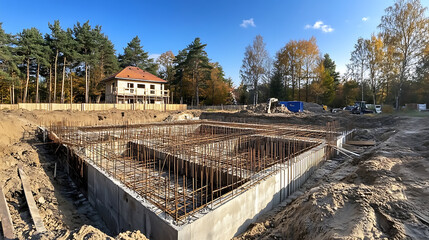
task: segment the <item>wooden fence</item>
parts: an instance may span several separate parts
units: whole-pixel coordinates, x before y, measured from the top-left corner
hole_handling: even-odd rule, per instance
[[[19,103],[17,104],[0,104],[0,110],[4,109],[9,110],[19,109],[32,110],[44,110],[51,111],[62,110],[85,111],[95,111],[116,109],[121,110],[147,110],[170,111],[179,111],[188,109],[186,104],[130,104],[88,104],[84,103],[80,104],[75,104],[43,103]]]
[[[188,109],[192,109],[209,110],[219,110],[234,111],[245,110],[247,107],[247,105],[205,105],[195,106],[188,105]]]

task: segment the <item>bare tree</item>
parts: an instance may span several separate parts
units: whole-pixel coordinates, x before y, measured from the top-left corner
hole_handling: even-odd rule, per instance
[[[386,14],[382,18],[379,27],[383,34],[385,44],[392,47],[395,53],[396,58],[395,59],[396,63],[399,67],[399,73],[397,87],[396,85],[395,100],[396,108],[399,108],[399,102],[402,92],[403,84],[415,73],[416,65],[420,58],[424,48],[428,41],[429,37],[429,19],[425,16],[426,8],[421,5],[420,0],[398,0],[394,5],[389,7],[385,10]]]
[[[266,73],[267,75],[267,66],[270,64],[267,64],[269,57],[268,53],[266,49],[266,45],[263,41],[262,35],[257,35],[254,40],[252,45],[247,46],[246,48],[242,66],[240,70],[240,74],[241,78],[245,83],[250,85],[253,87],[254,95],[253,102],[255,106],[258,102],[258,87],[259,83],[263,78]]]
[[[357,42],[354,47],[355,48],[353,52],[351,54],[351,60],[350,58],[351,63],[348,67],[348,71],[353,72],[354,77],[358,75],[356,74],[360,74],[360,78],[362,91],[362,100],[363,102],[364,94],[364,75],[367,69],[367,57],[366,52],[367,48],[366,46],[367,42],[362,38],[359,38]]]
[[[381,84],[381,77],[383,62],[384,54],[382,37],[373,35],[372,34],[371,39],[365,40],[366,54],[367,62],[366,60],[367,68],[369,71],[369,82],[371,90],[373,97],[373,103],[376,104],[377,94]]]

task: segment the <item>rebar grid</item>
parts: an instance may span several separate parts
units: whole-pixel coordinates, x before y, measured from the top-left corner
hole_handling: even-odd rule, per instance
[[[184,222],[188,217],[194,216],[204,207],[212,208],[250,188],[257,183],[280,170],[289,166],[296,160],[296,156],[338,135],[336,124],[331,123],[324,127],[283,124],[279,125],[264,125],[197,121],[185,122],[167,123],[87,127],[89,126],[71,126],[65,122],[50,125],[50,132],[57,141],[70,147],[74,152],[82,154],[89,160],[173,218],[176,223]]]

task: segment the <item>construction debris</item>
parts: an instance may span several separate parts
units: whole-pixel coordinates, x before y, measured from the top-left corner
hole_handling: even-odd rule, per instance
[[[37,232],[42,233],[46,231],[42,218],[41,218],[33,196],[30,185],[28,181],[27,176],[22,168],[22,166],[19,166],[19,173],[24,191],[25,196],[28,206],[31,215]]]
[[[1,186],[0,186],[0,220],[3,232],[4,238],[9,239],[15,239],[14,229],[10,213],[5,196],[3,191],[3,187]]]
[[[371,140],[367,141],[347,141],[346,144],[358,146],[372,146],[376,145],[376,142],[374,140]]]

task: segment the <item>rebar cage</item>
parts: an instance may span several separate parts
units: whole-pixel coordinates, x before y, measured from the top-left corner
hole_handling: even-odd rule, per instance
[[[286,124],[274,125],[249,124],[206,121],[183,121],[174,123],[161,123],[107,126],[72,126],[65,122],[50,124],[49,130],[61,144],[68,146],[72,151],[84,157],[115,178],[173,218],[177,224],[193,217],[202,208],[212,208],[242,192],[295,161],[296,156],[338,135],[336,123],[330,123],[325,127]]]

